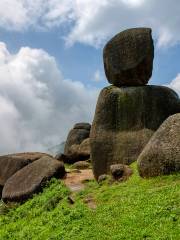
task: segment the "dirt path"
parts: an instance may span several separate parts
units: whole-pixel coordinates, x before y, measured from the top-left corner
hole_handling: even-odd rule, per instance
[[[85,183],[85,181],[94,179],[94,177],[93,173],[91,169],[86,169],[84,170],[77,170],[67,173],[67,175],[65,179],[64,180],[65,185],[70,189],[72,193],[69,197],[69,201],[70,201],[72,205],[74,202],[74,196],[73,198],[74,193],[78,192],[84,189],[85,187],[84,181]],[[88,205],[87,206],[93,210],[95,210],[97,206],[96,207],[96,203],[93,197],[94,196],[89,195],[84,199],[84,203]]]
[[[94,179],[94,177],[91,169],[86,169],[84,170],[77,170],[67,173],[67,175],[65,179],[64,180],[65,185],[73,192],[77,192],[83,190],[85,186],[83,181],[90,180]]]

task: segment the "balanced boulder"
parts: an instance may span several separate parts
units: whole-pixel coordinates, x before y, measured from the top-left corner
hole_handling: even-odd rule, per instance
[[[42,188],[46,182],[48,180],[52,177],[62,178],[65,175],[65,171],[64,164],[52,158],[48,157],[42,157],[42,158],[26,166],[20,170],[18,171],[11,177],[7,180],[4,186],[2,194],[2,199],[5,201],[22,201],[32,197],[33,194],[39,192]]]
[[[110,165],[119,163],[128,165],[134,161],[136,161],[139,155],[149,140],[152,135],[159,127],[166,118],[176,113],[180,112],[180,100],[177,94],[172,90],[166,87],[153,86],[124,87],[120,88],[115,86],[110,86],[103,89],[100,94],[97,104],[94,118],[91,130],[90,138],[91,150],[91,156],[93,167],[93,171],[96,178],[103,174],[108,174],[110,170]]]
[[[4,186],[5,183],[9,177],[10,177],[19,170],[25,166],[39,159],[44,156],[51,156],[45,153],[33,152],[28,152],[26,153],[18,153],[1,156],[0,157],[0,186]]]
[[[129,29],[119,33],[108,42],[104,48],[103,54],[104,62],[105,73],[107,78],[109,82],[116,86],[134,86],[143,85],[147,84],[152,74],[153,63],[154,53],[154,49],[153,42],[151,34],[151,28],[135,28],[133,29]]]
[[[140,155],[138,159],[138,166],[139,172],[142,177],[151,177],[161,175],[165,175],[169,174],[173,172],[180,172],[180,113],[170,116],[167,120],[164,121],[164,122],[154,134]]]
[[[91,125],[88,123],[78,123],[74,125],[73,129],[71,129],[68,135],[65,146],[64,153],[66,155],[70,155],[71,153],[71,146],[73,145],[77,145],[81,144],[81,142],[85,139],[89,137]]]

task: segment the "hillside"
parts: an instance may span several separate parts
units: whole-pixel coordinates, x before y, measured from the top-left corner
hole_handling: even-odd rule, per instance
[[[134,173],[130,179],[123,183],[115,183],[111,185],[108,183],[99,184],[94,181],[87,182],[85,190],[73,195],[74,203],[73,205],[69,199],[70,192],[61,181],[52,179],[42,193],[34,196],[34,198],[21,205],[12,205],[7,206],[1,203],[0,210],[0,240],[26,239],[43,240],[49,239],[68,240],[83,240],[90,239],[115,240],[124,239],[137,240],[141,239],[166,240],[178,240],[180,232],[178,227],[179,221],[179,210],[180,174],[159,177],[148,179],[143,179],[138,176],[136,164],[133,164]]]

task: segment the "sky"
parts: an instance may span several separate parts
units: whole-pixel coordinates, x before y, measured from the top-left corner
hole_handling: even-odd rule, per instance
[[[67,0],[0,0],[0,137],[0,154],[27,151],[46,151],[50,147],[58,144],[66,139],[69,129],[77,122],[92,122],[99,92],[104,87],[109,85],[104,74],[102,50],[107,41],[111,39],[115,34],[128,28],[139,27],[152,27],[155,51],[153,74],[148,84],[161,85],[167,85],[180,94],[180,33],[179,29],[180,23],[180,0]]]

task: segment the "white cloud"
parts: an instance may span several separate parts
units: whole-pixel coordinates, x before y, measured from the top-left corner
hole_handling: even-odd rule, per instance
[[[141,26],[153,27],[154,36],[158,39],[158,46],[161,47],[173,45],[180,41],[180,33],[179,29],[180,23],[180,16],[179,12],[180,8],[180,0],[150,0],[98,0],[45,0],[38,0],[34,1],[30,0],[0,0],[0,27],[11,30],[23,30],[31,28],[47,28],[60,27],[64,24],[68,24],[69,33],[65,37],[67,45],[71,45],[77,42],[88,44],[97,47],[102,44],[116,33],[127,28]]]
[[[123,3],[126,4],[131,7],[137,7],[141,5],[144,1],[145,0],[122,0]]]
[[[8,152],[29,151],[41,151],[50,146],[56,145],[67,137],[65,136],[74,123],[80,121],[91,121],[93,116],[98,93],[97,89],[86,88],[82,83],[64,79],[60,70],[57,66],[55,59],[46,52],[40,49],[32,49],[27,47],[21,48],[17,54],[12,55],[8,50],[4,43],[0,43],[0,130],[0,155]]]
[[[71,45],[75,42],[88,43],[88,44],[97,46],[103,43],[106,39],[111,37],[118,32],[128,28],[140,26],[145,26],[152,27],[154,35],[158,40],[158,47],[166,46],[169,44],[174,44],[180,40],[180,35],[178,31],[180,23],[180,17],[179,13],[180,5],[180,1],[176,1],[164,0],[155,1],[155,0],[147,1],[149,0],[140,1],[136,0],[131,0],[127,1],[123,0],[114,0],[90,1],[86,1],[86,3],[82,4],[83,0],[78,1],[78,6],[80,10],[77,13],[76,21],[74,26],[69,34],[67,38],[67,43]]]
[[[176,78],[171,81],[169,85],[168,83],[168,87],[169,87],[176,91],[179,95],[180,97],[180,72],[176,77]]]
[[[93,79],[91,79],[95,82],[100,82],[104,79],[103,78],[101,71],[98,69],[97,69],[94,74],[93,77]]]

